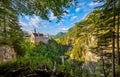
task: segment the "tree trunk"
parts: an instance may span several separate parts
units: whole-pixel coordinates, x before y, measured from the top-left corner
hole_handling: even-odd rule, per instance
[[[7,23],[7,16],[6,15],[8,14],[4,14],[4,19],[3,32],[3,44],[6,44],[7,40],[6,41],[7,37],[7,33],[6,29]]]
[[[105,67],[103,66],[105,66],[104,59],[104,51],[102,49],[102,58],[103,70],[104,77],[106,77]]]
[[[115,77],[115,32],[113,30],[112,35],[113,35],[112,42],[112,77]]]
[[[117,56],[118,60],[117,60],[119,67],[120,65],[120,57],[119,44],[119,12],[118,15],[118,23],[116,31],[117,29],[117,52],[118,58]]]
[[[112,39],[112,77],[115,77],[115,0],[114,0],[113,9],[114,16],[113,17],[113,21],[112,34],[113,38]]]

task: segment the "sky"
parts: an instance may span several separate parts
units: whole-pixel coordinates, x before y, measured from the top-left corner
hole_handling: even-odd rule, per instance
[[[92,2],[94,1],[92,0],[80,0],[80,1],[77,6],[72,6],[74,7],[68,8],[66,9],[68,13],[69,14],[65,14],[61,20],[59,21],[61,22],[56,23],[57,18],[56,18],[52,12],[51,11],[50,18],[51,22],[47,21],[48,20],[43,20],[38,16],[33,15],[31,16],[27,15],[19,16],[19,22],[22,26],[22,28],[25,32],[26,31],[31,34],[33,31],[34,33],[34,29],[36,29],[36,31],[44,34],[54,35],[58,33],[59,32],[67,32],[69,28],[73,27],[75,23],[80,21],[86,17],[96,6],[101,5],[97,3]]]

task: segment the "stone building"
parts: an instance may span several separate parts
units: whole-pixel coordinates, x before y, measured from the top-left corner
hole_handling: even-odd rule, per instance
[[[48,44],[48,36],[43,35],[42,33],[38,33],[34,32],[33,34],[32,32],[30,39],[32,43],[37,43],[42,42],[46,44]]]

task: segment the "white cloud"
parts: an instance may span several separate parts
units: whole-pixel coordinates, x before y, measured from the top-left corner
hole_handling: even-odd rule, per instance
[[[65,10],[69,13],[71,11],[69,10]]]
[[[27,29],[26,30],[26,31],[31,30],[33,30],[35,28],[39,29],[48,28],[48,21],[43,20],[38,16],[33,15],[32,17],[23,16],[26,18],[26,21],[28,17],[29,21],[27,22],[20,20],[19,22],[22,27],[23,30]]]
[[[60,30],[64,31],[68,31],[69,28],[60,28]]]
[[[50,20],[55,20],[56,18],[56,16],[54,16],[53,12],[50,12],[50,18],[49,16]]]
[[[62,26],[63,24],[64,19],[63,22],[61,19],[62,22],[57,23],[58,26]]]
[[[63,17],[68,15],[65,13],[63,13],[64,16]]]
[[[83,17],[81,18],[82,20],[86,18],[85,17],[89,14],[87,13],[85,13]]]
[[[31,18],[28,24],[31,26],[38,27],[39,24],[41,19],[37,16],[33,16],[35,17]]]
[[[72,16],[72,14],[67,13],[69,14],[64,13],[62,17],[65,18]]]
[[[79,12],[80,10],[80,8],[76,8],[76,10],[74,11]]]
[[[91,6],[95,6],[99,4],[100,3],[94,2],[92,2],[88,5]]]
[[[19,23],[22,27],[25,26],[29,26],[27,24],[21,21],[19,21]]]
[[[82,1],[78,3],[78,6],[84,6],[86,2]]]
[[[30,17],[26,15],[25,14],[25,18],[28,20],[30,20]]]
[[[78,17],[76,16],[71,17],[74,19]]]
[[[22,26],[21,29],[26,31],[31,34],[31,33],[33,30],[32,31],[33,27],[29,25],[29,24],[22,21],[19,21],[19,24]]]
[[[66,20],[62,19],[61,21],[64,22]]]
[[[71,19],[71,21],[77,18],[77,16],[72,16]]]

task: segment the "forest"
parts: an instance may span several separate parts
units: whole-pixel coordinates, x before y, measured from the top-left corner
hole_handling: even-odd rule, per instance
[[[0,77],[120,77],[120,44],[119,46],[120,40],[120,18],[120,0],[95,0],[92,2],[99,3],[105,3],[101,6],[95,7],[95,9],[87,15],[84,19],[80,21],[75,23],[73,27],[68,30],[68,32],[64,33],[61,32],[57,35],[53,37],[48,37],[49,41],[48,40],[48,44],[42,43],[44,42],[35,43],[35,44],[30,42],[30,37],[26,37],[27,33],[21,29],[21,25],[20,25],[18,20],[18,16],[23,14],[28,15],[32,15],[34,14],[41,17],[44,20],[50,21],[49,16],[49,12],[52,11],[57,18],[57,22],[61,21],[62,16],[63,16],[65,12],[67,15],[67,11],[63,8],[69,8],[79,3],[79,0],[1,0],[0,3],[0,53],[1,55],[2,51],[1,47],[4,47],[9,46],[9,47],[14,49],[16,55],[16,59],[10,60],[6,62],[1,62],[2,60],[0,56]]]

